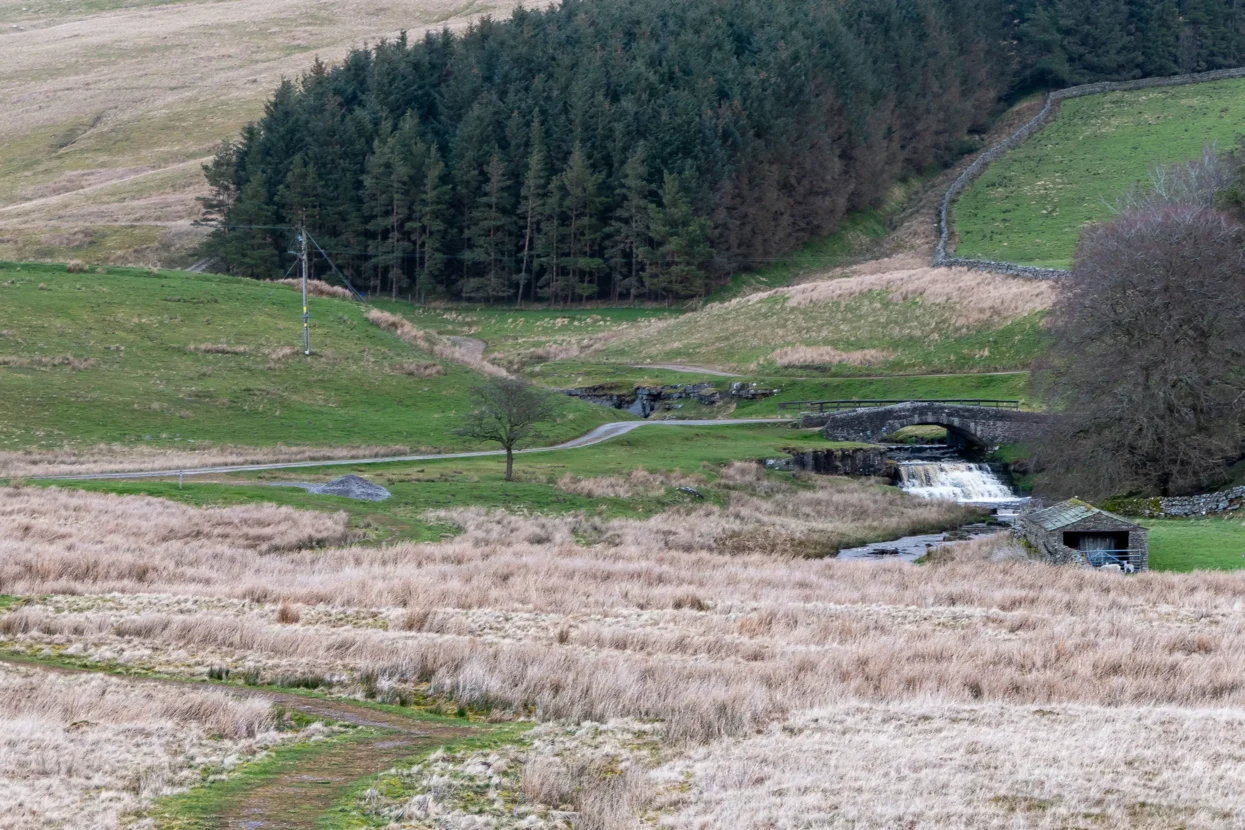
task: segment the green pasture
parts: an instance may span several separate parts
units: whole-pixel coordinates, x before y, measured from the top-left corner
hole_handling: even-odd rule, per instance
[[[301,355],[300,295],[283,285],[220,276],[114,268],[71,275],[64,265],[0,264],[0,451],[115,443],[193,449],[212,444],[328,446],[390,444],[437,451],[477,447],[454,433],[470,405],[468,390],[482,378],[458,364],[445,363],[443,377],[419,378],[403,373],[403,366],[432,358],[364,320],[365,308],[343,300],[312,298],[312,356]],[[627,416],[567,398],[559,401],[558,419],[543,429],[549,443],[575,437],[602,423]]]
[[[1042,130],[994,162],[955,204],[954,217],[959,256],[1063,268],[1071,263],[1083,226],[1108,218],[1117,199],[1144,180],[1155,165],[1196,157],[1208,142],[1227,150],[1245,130],[1245,79],[1091,96],[1063,102],[1059,113]]]
[[[1187,572],[1197,570],[1237,570],[1245,568],[1245,519],[1240,518],[1207,517],[1194,519],[1139,519],[1139,523],[1149,528],[1149,555],[1150,567],[1157,571]]]
[[[201,479],[188,478],[179,486],[176,480],[149,479],[77,482],[47,482],[54,485],[121,494],[144,494],[202,507],[264,502],[306,509],[348,512],[351,524],[373,542],[398,540],[435,541],[458,533],[453,525],[428,517],[428,511],[473,506],[549,515],[576,511],[605,518],[643,518],[684,504],[725,504],[726,493],[717,483],[719,469],[728,462],[782,457],[788,448],[820,448],[857,446],[826,441],[814,430],[796,430],[784,425],[742,425],[712,427],[646,426],[605,443],[579,449],[523,454],[516,459],[516,481],[504,482],[504,458],[490,457],[297,469]],[[567,475],[583,478],[627,475],[635,469],[697,477],[698,496],[669,486],[656,493],[625,498],[580,496],[558,488],[557,483]],[[350,473],[358,474],[389,489],[393,497],[379,504],[310,494],[299,488],[280,485],[284,481],[323,482]]]

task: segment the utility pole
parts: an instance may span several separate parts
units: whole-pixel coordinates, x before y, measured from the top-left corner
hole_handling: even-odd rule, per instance
[[[310,355],[308,291],[308,257],[307,238],[305,227],[300,227],[300,253],[302,277],[301,282],[303,309],[303,329],[304,351],[305,357]]]

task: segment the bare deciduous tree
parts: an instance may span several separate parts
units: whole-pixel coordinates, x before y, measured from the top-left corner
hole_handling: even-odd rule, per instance
[[[1123,493],[1167,494],[1206,485],[1223,472],[1225,460],[1239,453],[1245,418],[1245,266],[1242,255],[1245,229],[1227,216],[1205,207],[1171,204],[1128,214],[1088,229],[1083,236],[1072,275],[1052,318],[1055,343],[1050,359],[1036,374],[1037,387],[1058,413],[1039,448],[1038,461],[1047,472],[1046,485],[1055,491],[1095,496]]]
[[[1241,171],[1241,161],[1237,153],[1220,154],[1213,143],[1206,143],[1198,157],[1174,163],[1158,165],[1151,168],[1147,183],[1135,186],[1111,206],[1116,215],[1160,209],[1174,204],[1214,209],[1231,196]]]
[[[554,409],[551,395],[517,378],[501,377],[491,379],[470,390],[476,406],[468,415],[465,424],[457,433],[466,437],[500,443],[506,454],[505,481],[511,481],[513,476],[513,456],[515,448],[534,435],[536,425],[553,417]]]

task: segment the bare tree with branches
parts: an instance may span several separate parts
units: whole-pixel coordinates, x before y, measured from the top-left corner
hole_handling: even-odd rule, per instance
[[[1171,205],[1179,205],[1208,208],[1218,208],[1235,188],[1242,169],[1238,151],[1221,155],[1213,143],[1206,143],[1199,156],[1188,160],[1154,166],[1150,169],[1147,183],[1133,186],[1125,195],[1108,206],[1118,215],[1159,209]]]
[[[536,426],[540,423],[552,419],[555,410],[552,395],[512,376],[492,378],[470,390],[476,407],[467,415],[466,421],[457,434],[475,439],[500,443],[506,454],[505,481],[513,481],[513,457],[515,449],[527,440],[536,436]]]
[[[1124,493],[1165,495],[1204,486],[1223,473],[1226,460],[1239,454],[1245,421],[1245,228],[1224,214],[1202,206],[1168,204],[1125,215],[1088,229],[1083,236],[1070,281],[1051,319],[1055,343],[1049,360],[1035,375],[1038,389],[1057,414],[1039,447],[1038,462],[1046,471],[1046,486],[1055,491],[1095,496]]]

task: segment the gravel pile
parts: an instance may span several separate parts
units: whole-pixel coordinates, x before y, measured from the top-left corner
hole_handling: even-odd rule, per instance
[[[279,482],[273,486],[289,486],[300,487],[310,493],[320,495],[328,495],[373,502],[379,502],[390,498],[391,494],[386,488],[368,481],[361,477],[351,474],[339,478],[324,484],[317,484],[306,482]]]

